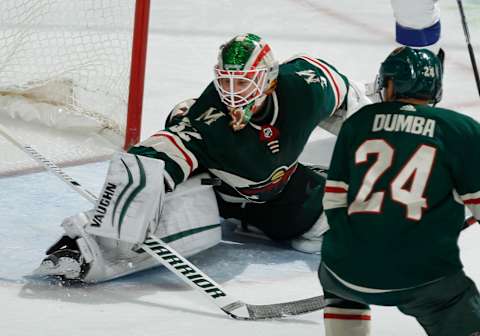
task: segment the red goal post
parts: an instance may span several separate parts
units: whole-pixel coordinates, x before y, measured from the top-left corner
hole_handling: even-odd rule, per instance
[[[144,89],[145,73],[148,37],[150,6],[150,0],[136,0],[135,15],[133,38],[129,92],[128,109],[125,139],[124,150],[135,144],[140,140],[141,130],[142,108]]]

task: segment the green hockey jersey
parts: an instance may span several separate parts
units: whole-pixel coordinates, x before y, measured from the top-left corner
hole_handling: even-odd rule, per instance
[[[392,102],[375,104],[364,107],[344,123],[336,143],[327,180],[323,205],[330,225],[330,230],[325,237],[322,253],[322,260],[333,273],[348,283],[371,289],[402,289],[420,285],[444,277],[462,269],[457,241],[465,219],[465,205],[480,220],[480,124],[469,117],[446,109]]]
[[[265,202],[273,198],[282,191],[297,167],[297,161],[311,133],[319,122],[327,118],[342,105],[346,97],[348,84],[347,78],[326,62],[306,56],[300,56],[280,65],[277,86],[273,94],[269,95],[262,110],[253,116],[248,126],[239,131],[233,131],[229,124],[231,119],[213,84],[209,85],[192,106],[187,109],[179,110],[168,120],[166,129],[158,132],[145,141],[130,149],[131,153],[159,158],[165,161],[166,179],[171,188],[185,180],[199,167],[207,170],[224,182],[218,191],[225,200],[234,202],[239,201]]]

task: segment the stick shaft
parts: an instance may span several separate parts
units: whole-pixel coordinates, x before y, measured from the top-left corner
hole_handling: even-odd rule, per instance
[[[461,0],[457,0],[457,2],[461,18],[462,25],[466,41],[469,54],[473,70],[478,93],[479,93],[480,96],[480,78],[476,61],[475,55],[470,40],[470,35],[468,27],[462,1]]]

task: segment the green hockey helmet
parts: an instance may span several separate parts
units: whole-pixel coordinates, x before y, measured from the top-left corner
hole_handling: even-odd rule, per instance
[[[380,67],[378,78],[378,92],[385,88],[389,79],[393,80],[394,88],[394,93],[396,98],[411,98],[426,99],[431,103],[436,104],[441,100],[442,94],[442,86],[443,66],[441,61],[437,55],[427,49],[413,49],[409,47],[401,47],[394,50],[385,60]]]
[[[249,33],[244,33],[236,36],[220,47],[218,58],[218,62],[214,68],[214,83],[217,90],[223,103],[231,108],[240,108],[252,103],[258,98],[265,94],[277,77],[278,73],[278,64],[273,55],[269,45],[262,40],[259,36]]]

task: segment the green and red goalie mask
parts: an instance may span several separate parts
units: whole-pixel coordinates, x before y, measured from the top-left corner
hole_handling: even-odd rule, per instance
[[[261,38],[253,34],[240,34],[220,47],[218,62],[214,69],[214,83],[222,102],[232,111],[241,112],[246,123],[250,119],[252,107],[265,93],[277,77],[278,73],[278,63],[274,58],[270,48]]]

